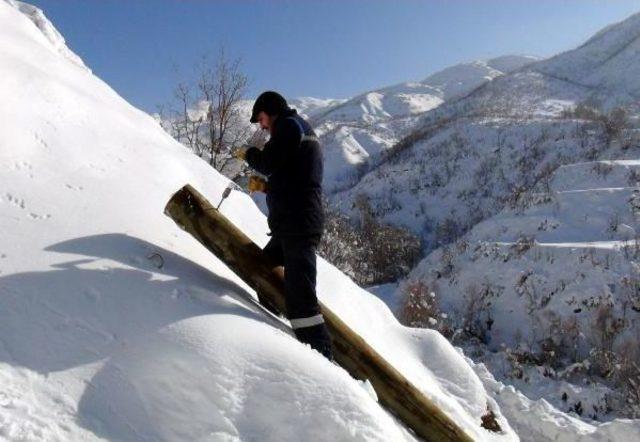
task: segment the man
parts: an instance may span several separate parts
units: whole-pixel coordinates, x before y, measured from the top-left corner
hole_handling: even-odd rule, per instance
[[[261,128],[270,132],[271,137],[262,150],[255,147],[238,150],[235,156],[246,161],[250,167],[268,178],[264,186],[258,186],[258,181],[253,176],[250,182],[250,190],[265,190],[268,210],[268,223],[272,237],[263,250],[274,266],[284,266],[287,315],[298,340],[308,344],[329,359],[333,359],[329,335],[316,298],[316,252],[324,227],[324,216],[322,206],[322,189],[323,161],[319,141],[310,125],[291,108],[279,93],[268,91],[261,94],[254,104],[250,121],[259,123]]]

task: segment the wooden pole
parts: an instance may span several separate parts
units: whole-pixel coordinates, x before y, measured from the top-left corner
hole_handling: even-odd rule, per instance
[[[366,342],[325,305],[320,305],[331,337],[336,361],[356,379],[369,380],[375,389],[380,403],[400,419],[420,437],[427,441],[439,442],[448,441],[472,441],[471,437],[466,433],[430,400],[384,359]],[[183,229],[192,235],[256,291],[261,299],[265,300],[279,311],[285,313],[284,284],[282,268],[272,268],[265,259],[260,248],[235,226],[190,185],[186,185],[171,197],[165,208],[165,214],[171,218]]]

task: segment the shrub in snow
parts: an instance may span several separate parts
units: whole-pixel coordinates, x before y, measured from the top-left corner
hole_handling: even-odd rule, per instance
[[[325,232],[318,251],[321,256],[354,279],[359,285],[368,286],[394,281],[406,275],[413,267],[421,255],[421,246],[419,238],[406,229],[382,224],[376,221],[365,206],[363,206],[363,222],[354,226],[347,216],[331,209],[325,204],[326,221]]]
[[[473,283],[465,287],[464,293],[465,305],[461,323],[463,332],[468,336],[479,339],[482,343],[487,343],[490,339],[488,333],[490,331],[494,321],[491,315],[491,306],[494,299],[499,296],[503,289],[495,286],[485,281],[482,285]]]
[[[436,328],[440,314],[436,294],[430,290],[427,284],[423,280],[407,283],[404,289],[404,296],[399,313],[400,321],[405,325],[413,327]]]
[[[577,104],[574,109],[566,109],[561,114],[561,118],[572,118],[588,120],[600,123],[604,128],[607,139],[610,142],[620,137],[622,133],[630,124],[629,113],[626,108],[619,106],[612,109],[608,112],[603,111],[599,106],[592,103],[585,102]]]

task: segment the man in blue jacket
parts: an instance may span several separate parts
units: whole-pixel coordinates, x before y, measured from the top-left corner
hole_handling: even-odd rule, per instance
[[[333,359],[329,335],[316,298],[316,251],[324,229],[324,215],[322,207],[322,191],[323,161],[319,141],[310,125],[290,107],[281,95],[270,90],[261,94],[254,104],[250,121],[270,131],[270,139],[261,150],[255,147],[237,150],[236,156],[246,161],[250,167],[268,178],[265,188],[268,211],[268,223],[272,237],[263,250],[274,266],[284,265],[287,315],[298,340],[308,344],[329,359]]]

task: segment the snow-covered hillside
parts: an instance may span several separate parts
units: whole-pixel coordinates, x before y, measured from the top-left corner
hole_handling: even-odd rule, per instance
[[[348,123],[378,123],[383,121],[401,118],[433,109],[443,102],[465,95],[484,83],[521,67],[536,60],[533,56],[506,56],[484,61],[476,61],[458,64],[435,73],[418,82],[407,82],[367,92],[324,110],[315,117],[319,122]]]
[[[0,187],[0,413],[0,438],[13,441],[143,440],[328,440],[410,440],[414,438],[344,371],[290,337],[287,326],[268,316],[252,301],[252,292],[226,267],[161,213],[170,195],[188,181],[215,202],[229,182],[169,137],[153,118],[132,107],[70,55],[41,13],[13,0],[1,0],[0,5],[0,126]],[[477,440],[517,440],[495,402],[464,357],[437,332],[402,327],[382,302],[356,285],[323,260],[319,264],[319,297],[334,311]],[[247,195],[236,192],[221,206],[226,215],[260,245],[267,241],[265,219]],[[505,434],[490,434],[479,426],[488,404],[497,414]]]
[[[634,111],[637,57],[625,57],[627,68],[621,68],[616,54],[633,50],[637,42],[632,39],[633,29],[640,30],[639,14],[598,34],[578,49],[564,53],[550,59],[531,63],[509,74],[500,76],[480,86],[464,98],[448,102],[422,115],[409,136],[394,145],[385,160],[357,180],[357,184],[334,195],[333,200],[347,213],[353,213],[354,200],[361,194],[367,195],[380,218],[385,221],[406,226],[424,237],[429,248],[448,240],[498,211],[507,204],[514,204],[525,191],[538,182],[546,180],[555,168],[563,164],[626,155],[621,150],[608,148],[615,138],[604,122],[562,114],[582,103],[590,103],[607,111],[614,105],[626,105],[630,111]],[[605,82],[586,85],[567,77],[567,72],[575,72],[585,77],[592,71],[606,77],[606,72],[615,71],[618,86],[613,88]],[[595,61],[591,59],[596,51],[599,56]],[[582,68],[575,68],[580,59]]]
[[[477,61],[456,65],[445,69],[417,82],[408,82],[367,92],[336,105],[316,111],[312,117],[316,130],[320,136],[324,147],[326,164],[326,188],[330,193],[353,185],[354,181],[371,167],[378,163],[384,153],[406,135],[412,131],[419,120],[418,116],[439,106],[446,101],[453,100],[467,94],[482,84],[495,78],[520,68],[537,59],[529,56],[506,56],[484,61]]]
[[[348,100],[344,99],[322,99],[311,97],[297,97],[288,100],[290,106],[296,109],[302,115],[306,118],[312,118],[328,109],[342,104]],[[253,100],[250,101],[253,105]]]
[[[640,12],[619,23],[611,25],[599,32],[578,48],[562,53],[548,59],[531,63],[514,72],[487,83],[474,92],[472,96],[443,110],[442,115],[450,116],[463,114],[472,116],[480,113],[516,116],[543,116],[556,115],[562,110],[571,107],[580,102],[586,102],[606,110],[616,106],[629,106],[634,112],[638,112],[638,101],[640,97],[640,66],[638,55],[640,51]]]
[[[636,383],[640,372],[633,370],[633,362],[639,360],[637,341],[640,330],[640,310],[637,231],[639,227],[640,191],[638,184],[640,160],[615,160],[572,164],[559,168],[553,176],[548,193],[537,194],[538,201],[523,212],[508,210],[479,224],[453,246],[439,249],[427,257],[410,275],[400,290],[417,281],[422,281],[434,295],[432,301],[434,312],[445,312],[447,317],[434,320],[434,328],[469,334],[481,340],[491,352],[481,358],[498,377],[507,379],[530,398],[544,398],[560,410],[606,421],[613,415],[633,413]],[[636,421],[633,431],[640,432],[640,421]],[[588,385],[582,382],[587,375],[592,379]],[[537,436],[549,437],[545,429]],[[529,357],[530,363],[520,363]],[[518,429],[517,416],[513,420]]]
[[[637,440],[639,420],[599,424],[616,417],[640,417],[640,355],[637,350],[640,333],[638,286],[638,229],[640,140],[637,129],[637,37],[640,33],[640,14],[602,30],[577,49],[527,66],[482,85],[464,98],[444,104],[422,116],[415,132],[393,147],[393,154],[350,189],[337,194],[333,199],[346,213],[354,213],[353,204],[360,193],[367,196],[378,219],[406,226],[423,236],[429,254],[400,286],[389,304],[395,304],[416,286],[426,293],[422,326],[440,329],[499,378],[527,396],[502,388],[497,400],[522,438],[537,440],[573,440],[577,434],[596,440]],[[533,427],[524,414],[513,413],[515,409],[539,410],[545,408],[553,425]],[[581,102],[600,111],[572,112]],[[608,431],[618,426],[628,427],[616,437]],[[613,112],[616,106],[624,106],[624,111]],[[557,426],[567,425],[559,434]]]
[[[363,108],[362,139],[375,133],[380,141],[389,124],[411,121],[405,128],[406,138],[397,143],[391,136],[383,149],[389,154],[353,175],[354,186],[338,175],[332,200],[345,213],[358,215],[354,203],[361,194],[367,196],[377,219],[406,227],[422,235],[427,251],[446,244],[427,257],[387,301],[397,306],[413,284],[420,282],[434,295],[428,308],[444,316],[427,318],[422,325],[440,329],[462,345],[464,338],[481,344],[466,346],[466,353],[487,364],[492,373],[514,388],[490,380],[485,386],[500,392],[496,398],[521,436],[528,440],[609,440],[637,440],[640,426],[636,420],[601,423],[622,416],[638,416],[640,373],[633,365],[639,363],[638,284],[637,238],[639,137],[636,129],[638,105],[638,43],[640,13],[603,30],[576,49],[545,60],[518,67],[475,88],[462,98],[446,101],[431,110],[406,119],[385,115],[382,96],[363,94]],[[337,157],[337,163],[359,162],[361,141],[348,139],[351,129],[338,128],[335,132],[348,141],[350,156]],[[615,106],[624,106],[630,119],[621,128],[610,113]],[[600,115],[572,112],[581,102],[600,110]],[[546,425],[534,425],[528,416],[544,412]],[[455,242],[455,238],[472,228],[471,232]]]
[[[596,34],[577,49],[559,55],[536,65],[534,70],[569,83],[573,83],[592,90],[589,99],[601,101],[604,106],[613,106],[621,104],[633,104],[637,110],[640,97],[640,63],[638,59],[640,52],[640,14],[635,14],[622,22],[609,26]]]

